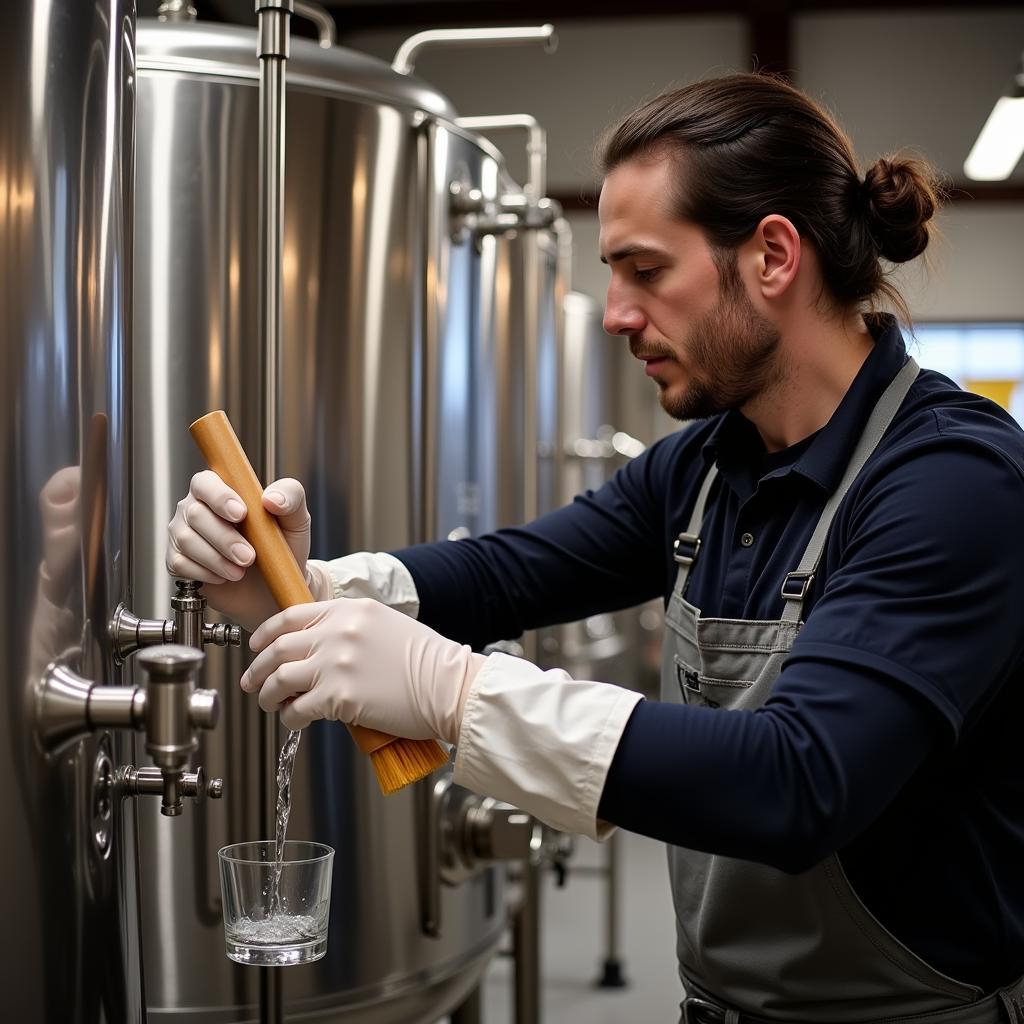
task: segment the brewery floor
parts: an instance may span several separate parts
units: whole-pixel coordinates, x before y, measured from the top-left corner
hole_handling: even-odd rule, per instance
[[[628,986],[617,990],[594,987],[604,958],[606,888],[603,876],[570,872],[567,886],[557,889],[549,872],[544,881],[542,916],[542,1014],[537,1024],[621,1024],[630,1020],[650,1024],[676,1022],[681,991],[676,971],[674,926],[664,845],[623,831],[617,835],[620,872],[620,954]],[[502,956],[492,963],[485,978],[483,1024],[514,1024],[512,961]],[[604,847],[579,838],[571,864],[596,867],[604,864]]]

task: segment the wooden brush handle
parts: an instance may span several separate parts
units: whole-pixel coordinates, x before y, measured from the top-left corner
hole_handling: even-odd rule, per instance
[[[238,494],[246,506],[247,516],[240,526],[241,531],[255,550],[255,562],[279,608],[284,609],[297,604],[310,603],[316,601],[307,584],[303,570],[299,567],[277,519],[262,504],[263,488],[225,413],[219,410],[205,415],[190,425],[190,432],[211,469]],[[370,754],[393,742],[396,737],[375,730],[349,725],[349,730],[363,753]]]

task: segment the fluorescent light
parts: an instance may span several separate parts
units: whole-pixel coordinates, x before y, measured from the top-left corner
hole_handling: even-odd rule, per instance
[[[1002,96],[997,101],[964,164],[964,172],[971,179],[981,181],[1005,180],[1010,176],[1024,151],[1024,96]]]

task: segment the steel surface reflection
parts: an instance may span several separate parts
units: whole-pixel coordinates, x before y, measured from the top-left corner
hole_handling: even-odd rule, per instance
[[[2,349],[0,447],[5,494],[0,510],[0,568],[5,582],[0,634],[8,683],[0,746],[7,828],[0,861],[5,919],[0,959],[6,1013],[12,1020],[55,1022],[139,1021],[142,1013],[132,808],[111,795],[113,771],[134,757],[132,736],[93,735],[57,755],[45,756],[34,742],[36,684],[50,662],[106,683],[119,681],[105,636],[107,613],[126,591],[129,571],[127,394],[132,169],[134,5],[124,0],[89,2],[28,0],[9,6],[0,43],[0,87],[5,98],[0,127],[0,345]]]

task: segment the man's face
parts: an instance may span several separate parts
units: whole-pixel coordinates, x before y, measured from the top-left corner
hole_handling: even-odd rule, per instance
[[[613,169],[604,180],[599,206],[601,259],[611,267],[604,321],[606,332],[628,337],[632,354],[645,363],[646,373],[659,385],[661,406],[677,419],[701,418],[742,406],[762,392],[778,373],[779,330],[755,309],[735,267],[735,253],[721,259],[723,274],[701,229],[674,216],[671,207],[673,168],[670,159],[630,160]]]

